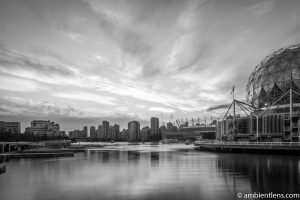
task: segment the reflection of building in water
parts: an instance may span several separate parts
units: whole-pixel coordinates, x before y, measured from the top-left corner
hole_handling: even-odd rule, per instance
[[[222,154],[217,161],[217,170],[224,174],[224,179],[228,182],[232,181],[232,174],[240,174],[239,177],[243,179],[245,178],[249,179],[251,190],[254,192],[269,193],[267,192],[280,193],[295,193],[299,192],[300,176],[299,165],[299,161],[297,157],[292,158],[283,156],[281,157],[275,156],[255,155],[245,156],[240,154],[234,155],[230,154]],[[235,178],[238,180],[238,177]]]
[[[128,156],[128,160],[134,161],[138,161],[140,158],[140,152],[138,151],[129,151],[127,152]]]
[[[151,166],[154,167],[158,166],[159,162],[159,152],[152,152],[150,153],[151,161]]]
[[[108,162],[110,159],[110,151],[102,151],[101,154],[103,162]]]

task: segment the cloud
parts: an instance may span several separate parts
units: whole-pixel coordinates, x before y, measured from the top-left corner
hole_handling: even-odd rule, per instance
[[[98,94],[93,94],[85,92],[75,91],[77,92],[73,91],[75,92],[61,93],[63,92],[55,93],[54,92],[53,96],[70,99],[75,100],[89,101],[94,102],[100,104],[109,105],[113,105],[111,106],[118,105],[115,103],[116,99],[112,97],[100,95]]]
[[[155,111],[162,112],[171,113],[175,112],[175,110],[170,108],[162,107],[151,107],[147,110],[151,111]]]
[[[14,91],[17,92],[35,92],[37,91],[46,89],[48,87],[43,86],[38,83],[37,83],[34,81],[24,79],[0,73],[1,84],[0,85],[0,90]]]
[[[241,2],[231,1],[222,2],[194,0],[126,0],[122,1],[106,0],[84,0],[70,3],[49,1],[37,2],[31,1],[27,7],[15,1],[6,2],[7,7],[0,6],[1,16],[0,24],[1,30],[1,41],[7,45],[0,45],[0,78],[2,82],[0,93],[1,97],[10,95],[30,99],[33,95],[36,100],[48,102],[55,106],[57,102],[69,102],[71,106],[86,117],[90,113],[94,116],[112,116],[127,113],[131,116],[145,119],[160,112],[165,108],[181,115],[208,114],[206,110],[216,105],[221,105],[231,100],[230,89],[236,84],[236,97],[244,98],[247,78],[259,61],[274,50],[290,43],[299,41],[299,3],[292,2],[288,4],[278,1]],[[154,107],[159,109],[148,112],[142,112]],[[63,97],[54,96],[58,94]]]
[[[206,111],[210,111],[222,109],[229,108],[230,104],[221,104],[223,105],[219,105],[208,108]]]
[[[199,109],[195,107],[198,103],[193,100],[182,99],[178,97],[163,93],[144,86],[144,83],[138,84],[132,81],[125,83],[119,84],[97,75],[90,75],[78,72],[74,66],[67,65],[55,59],[49,59],[34,57],[29,54],[22,53],[17,51],[2,48],[0,52],[0,63],[2,62],[0,69],[2,72],[16,76],[20,78],[26,79],[48,84],[62,86],[73,86],[77,88],[87,88],[95,90],[99,92],[107,92],[111,94],[120,96],[131,97],[139,100],[157,103],[175,108],[186,110],[192,110]],[[89,96],[74,94],[59,94],[60,97],[81,99],[82,100],[87,100],[105,104],[114,105],[112,97],[109,99],[105,97],[101,100],[95,96],[87,95]],[[4,54],[7,55],[9,59],[5,58]]]
[[[88,39],[86,38],[88,37],[86,37],[80,33],[73,30],[70,26],[65,23],[61,23],[57,25],[58,30],[64,34],[69,38],[74,41],[77,42],[77,43],[82,45],[86,43]]]
[[[248,13],[255,18],[258,19],[262,17],[272,11],[273,8],[275,4],[275,1],[263,1],[256,4],[249,6],[246,10],[247,14]]]
[[[42,101],[34,100],[27,98],[26,99],[18,97],[13,97],[5,96],[0,98],[0,108],[6,112],[1,112],[1,114],[6,114],[9,110],[9,114],[14,115],[30,115],[35,117],[44,116],[77,116],[81,114],[82,114],[82,112],[70,106],[65,105],[56,103],[51,103],[46,101]]]
[[[110,111],[107,109],[92,109],[87,107],[77,106],[72,106],[62,103],[58,103],[46,101],[34,100],[29,98],[25,98],[10,96],[4,96],[0,98],[0,110],[0,114],[6,114],[27,116],[38,117],[66,117],[85,118],[114,117],[121,117],[124,115],[117,112]]]
[[[119,107],[117,108],[116,109],[116,110],[125,111],[129,110],[128,109],[128,107]]]
[[[174,56],[184,58],[180,60],[176,59],[178,64],[177,68],[183,69],[193,65],[198,61],[203,54],[202,50],[197,50],[200,44],[197,36],[199,35],[197,31],[193,31],[192,34],[186,33],[192,30],[182,30],[178,27],[178,20],[182,20],[182,15],[197,19],[198,17],[193,14],[198,12],[197,8],[205,1],[149,1],[117,1],[119,2],[86,0],[92,10],[99,16],[100,20],[99,29],[107,35],[121,50],[124,55],[122,62],[124,67],[128,70],[132,71],[137,67],[143,69],[136,71],[145,78],[156,76],[165,70],[169,71],[171,66],[166,66],[167,57],[174,41],[184,38],[189,38],[181,43],[184,48]],[[166,12],[166,10],[172,10],[172,12]]]
[[[128,122],[134,120],[138,120],[143,126],[148,124],[148,120],[141,119],[138,115],[134,114],[130,114],[126,115],[116,112],[110,112],[106,110],[98,111],[100,110],[75,107],[60,103],[52,103],[45,101],[33,100],[29,98],[12,97],[6,96],[0,96],[0,120],[13,121],[20,121],[22,124],[22,129],[24,132],[24,128],[29,126],[29,122],[35,119],[39,119],[52,120],[61,125],[62,130],[70,130],[79,129],[83,127],[83,125],[94,125],[101,124],[101,121],[108,120],[112,124],[117,124],[121,125],[121,128],[127,128]]]
[[[75,41],[76,42],[82,45],[87,41],[87,40],[88,39],[79,33],[71,32],[67,32],[69,33],[66,33],[68,37]]]
[[[221,93],[204,92],[200,92],[198,95],[200,99],[201,98],[202,100],[215,101],[221,101],[225,99],[226,99],[225,95]]]
[[[142,104],[138,104],[137,106],[136,104],[136,107],[142,109],[147,108],[147,106]]]
[[[46,56],[35,56],[28,53],[24,52],[17,51],[6,47],[0,47],[0,69],[2,72],[14,74],[18,75],[23,73],[28,76],[32,75],[33,77],[37,73],[42,73],[45,77],[49,76],[53,77],[54,76],[64,76],[64,77],[72,75],[74,73],[72,69],[68,66],[63,64],[58,60],[52,57]]]

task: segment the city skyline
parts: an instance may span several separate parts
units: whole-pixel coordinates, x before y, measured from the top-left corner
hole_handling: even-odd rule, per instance
[[[236,97],[241,100],[245,101],[246,94],[245,90],[247,79],[256,66],[267,55],[284,46],[300,42],[300,6],[298,1],[240,1],[232,0],[225,3],[213,1],[98,1],[91,0],[75,1],[32,1],[2,0],[0,4],[0,120],[9,121],[20,121],[22,129],[34,119],[47,119],[61,124],[63,130],[72,130],[86,126],[97,125],[104,120],[126,127],[128,122],[136,120],[140,122],[142,127],[148,125],[152,116],[159,118],[161,124],[161,112],[166,123],[172,114],[174,118],[199,118],[222,115],[224,110],[218,109],[226,107],[232,99],[230,92],[234,84]]]

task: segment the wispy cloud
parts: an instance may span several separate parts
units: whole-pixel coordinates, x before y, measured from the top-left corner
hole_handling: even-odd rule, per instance
[[[116,110],[123,111],[124,112],[128,110],[128,107],[117,107]]]
[[[5,96],[0,98],[0,102],[1,102],[0,106],[4,112],[1,112],[1,114],[5,114],[9,113],[15,115],[29,115],[38,117],[39,116],[77,116],[81,114],[82,114],[82,112],[70,106],[65,105],[56,103],[51,103],[46,101],[42,101],[34,100],[27,98],[26,99],[18,97],[13,97]]]
[[[5,74],[0,73],[1,84],[0,85],[0,90],[14,91],[19,92],[35,92],[37,91],[46,89],[46,87],[40,84],[33,81],[20,78],[12,76],[7,76],[9,75]]]
[[[73,32],[69,32],[67,33],[66,33],[68,37],[75,41],[76,42],[82,45],[87,41],[87,38],[82,35],[78,33]]]
[[[65,98],[74,100],[78,100],[95,102],[99,104],[110,105],[118,105],[115,103],[116,99],[112,97],[100,95],[98,94],[93,94],[85,92],[76,91],[73,92],[64,93],[58,92],[60,93],[54,93],[53,95],[57,97]]]
[[[246,10],[247,14],[248,13],[255,18],[258,19],[262,17],[272,11],[273,8],[276,2],[274,1],[263,1],[256,4],[249,6]]]
[[[175,110],[170,108],[162,107],[151,107],[150,106],[149,111],[155,111],[162,112],[171,113],[175,112]]]

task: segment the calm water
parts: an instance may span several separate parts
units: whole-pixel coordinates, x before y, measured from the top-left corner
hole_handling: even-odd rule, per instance
[[[115,144],[102,148],[92,148],[83,153],[77,153],[74,158],[34,159],[11,160],[7,165],[7,172],[0,175],[0,200],[15,200],[19,199],[26,200],[57,199],[69,200],[78,199],[109,199],[113,200],[124,199],[173,199],[203,200],[214,199],[235,199],[238,192],[247,193],[251,192],[295,193],[300,193],[300,157],[262,155],[248,154],[223,154],[204,152],[196,152],[192,150],[192,145],[177,144],[165,145],[136,145]]]

